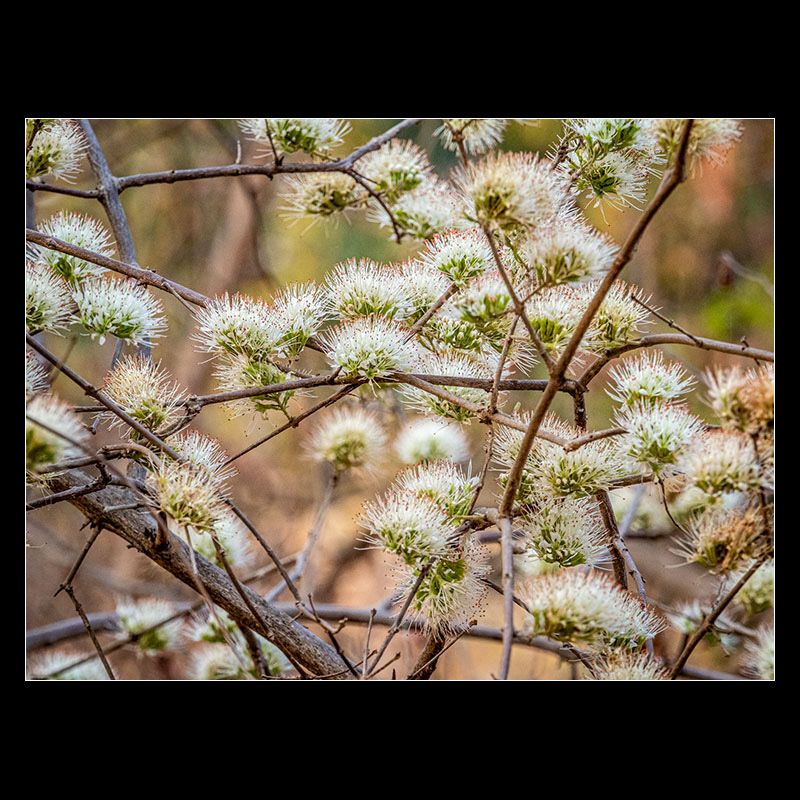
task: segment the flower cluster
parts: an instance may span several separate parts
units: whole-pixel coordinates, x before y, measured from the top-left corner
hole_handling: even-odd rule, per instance
[[[79,171],[82,158],[87,147],[86,139],[75,121],[67,119],[26,119],[26,178],[31,179],[50,174],[55,178],[69,182],[72,177]]]
[[[327,155],[331,149],[342,143],[350,128],[350,124],[344,120],[328,118],[247,118],[238,120],[241,130],[252,139],[279,152],[290,154],[302,151],[313,156]]]

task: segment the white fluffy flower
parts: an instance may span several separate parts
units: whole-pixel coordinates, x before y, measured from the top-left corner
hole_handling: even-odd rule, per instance
[[[420,497],[427,497],[433,500],[453,518],[462,517],[469,512],[478,479],[462,472],[460,468],[448,461],[435,461],[422,464],[407,469],[400,473],[396,481],[396,487]]]
[[[646,303],[649,301],[637,287],[630,286],[621,281],[616,281],[603,300],[589,327],[583,341],[583,348],[592,352],[602,354],[607,350],[622,346],[635,339],[643,333],[643,326],[648,324],[649,311],[637,302],[634,298]],[[575,289],[579,304],[585,310],[598,288],[598,283],[593,282],[577,285]]]
[[[406,371],[415,367],[419,360],[418,347],[413,340],[407,342],[408,330],[385,317],[372,315],[345,322],[326,331],[321,337],[321,344],[331,366],[341,368],[343,375],[358,376],[374,381],[392,371]]]
[[[285,203],[282,207],[285,216],[294,220],[305,219],[313,223],[323,217],[330,217],[362,205],[368,196],[365,190],[349,175],[343,173],[325,171],[286,177],[286,189],[283,195]]]
[[[555,573],[531,578],[516,591],[529,610],[527,630],[531,635],[544,635],[554,639],[603,651],[616,648],[630,648],[642,645],[664,628],[664,622],[650,609],[624,590],[610,578],[597,572],[585,573],[581,570],[567,569]]]
[[[60,334],[60,331],[68,326],[71,320],[71,313],[74,303],[64,280],[47,265],[26,260],[25,271],[25,286],[26,304],[25,315],[26,331],[31,334],[43,331]]]
[[[26,395],[38,394],[46,391],[49,386],[49,371],[39,360],[35,354],[30,350],[26,348],[25,355],[25,389]]]
[[[669,474],[680,457],[684,455],[691,443],[703,430],[702,422],[682,404],[671,404],[652,406],[639,402],[616,411],[615,422],[626,430],[626,434],[614,438],[620,455],[632,464],[649,468],[655,475]]]
[[[151,655],[178,648],[182,643],[181,631],[182,623],[179,618],[166,622],[170,617],[175,615],[176,609],[171,603],[159,599],[133,601],[128,599],[121,599],[116,606],[118,622],[125,638],[136,635],[134,645],[144,654]]]
[[[450,541],[455,532],[456,526],[444,510],[430,498],[420,496],[394,488],[384,497],[364,504],[364,510],[359,523],[368,531],[365,540],[370,546],[397,554],[408,564],[412,565],[424,562],[434,556],[441,556],[447,554]]]
[[[775,630],[774,625],[768,625],[757,629],[755,640],[745,645],[747,651],[743,666],[748,673],[761,680],[775,680]]]
[[[336,409],[314,429],[306,444],[306,451],[316,460],[329,462],[338,473],[350,468],[371,467],[382,457],[386,443],[386,435],[380,421],[371,413],[357,406]]]
[[[272,312],[277,319],[284,333],[280,346],[282,353],[288,356],[296,356],[302,350],[309,338],[318,332],[329,315],[329,309],[323,297],[322,290],[313,281],[305,283],[292,283],[285,287],[272,300]]]
[[[469,455],[469,447],[466,437],[458,425],[448,423],[437,418],[420,418],[405,426],[395,441],[395,451],[401,460],[409,465],[430,460],[450,460],[456,462],[465,460]]]
[[[408,321],[419,319],[442,297],[451,285],[451,281],[439,270],[416,260],[400,263],[399,269],[405,288],[406,297],[409,304],[408,312],[409,316]]]
[[[219,389],[223,392],[235,392],[282,384],[291,381],[290,376],[268,360],[263,360],[245,355],[239,354],[224,357],[217,366],[214,373]],[[272,411],[277,411],[288,416],[288,404],[294,396],[302,394],[302,390],[287,389],[285,390],[253,395],[232,400],[227,403],[234,417],[247,414],[256,414],[265,415]]]
[[[241,354],[255,359],[259,359],[275,351],[284,340],[285,332],[279,314],[262,299],[238,294],[231,297],[227,294],[217,297],[196,313],[196,322],[198,330],[193,337],[204,351],[219,355],[225,353],[236,355]]]
[[[199,531],[210,531],[226,513],[226,508],[219,493],[218,486],[204,472],[189,465],[166,461],[161,468],[151,474],[151,481],[159,508],[165,514],[181,526]]]
[[[606,552],[604,529],[596,504],[592,500],[567,498],[561,499],[545,498],[523,517],[522,527],[523,537],[522,544],[526,552],[539,561],[562,567],[570,567],[585,564],[595,566],[601,563]]]
[[[472,278],[496,266],[490,244],[481,230],[474,228],[463,230],[452,230],[435,236],[427,243],[425,248],[418,256],[419,261],[425,266],[439,270],[457,284],[462,285],[466,283]]]
[[[556,358],[571,338],[583,314],[585,306],[572,287],[564,286],[558,286],[545,290],[531,298],[525,305],[526,314],[543,347]]]
[[[48,119],[39,121],[44,124],[33,139],[30,149],[26,154],[26,177],[30,179],[49,174],[60,180],[69,181],[80,169],[79,165],[87,146],[86,140],[78,125],[70,119]],[[29,118],[26,122],[26,143],[32,132],[34,120]]]
[[[538,286],[554,286],[560,284],[600,278],[612,265],[618,249],[610,239],[586,224],[567,218],[563,218],[550,225],[537,228],[534,234],[524,243],[521,254],[533,283]]]
[[[336,266],[326,279],[325,300],[333,312],[341,319],[352,319],[373,314],[390,318],[403,318],[406,314],[409,304],[405,285],[400,270],[391,266],[383,266],[366,258],[358,260],[353,258]]]
[[[492,153],[458,172],[456,181],[465,199],[467,218],[481,224],[495,224],[504,229],[535,226],[552,220],[563,207],[567,199],[567,184],[559,171],[552,169],[552,163],[529,153],[519,152]]]
[[[482,613],[482,604],[488,589],[483,580],[491,573],[487,549],[471,540],[462,549],[453,551],[441,557],[432,565],[420,584],[412,600],[409,610],[411,617],[422,620],[428,633],[441,639],[461,632]],[[397,569],[401,594],[408,594],[417,582],[422,566],[406,564]]]
[[[742,492],[759,488],[761,481],[757,455],[750,436],[733,431],[712,430],[695,439],[681,463],[689,481],[708,494],[718,494],[728,492]]]
[[[81,653],[57,650],[52,650],[31,660],[28,670],[28,678],[34,680],[83,680],[98,681],[109,680],[108,675],[99,659],[94,658],[69,669],[64,669],[86,657]]]
[[[104,256],[110,256],[115,252],[110,233],[97,219],[77,213],[60,212],[43,221],[39,228],[42,235],[54,237],[71,244]],[[42,247],[34,246],[37,258],[47,264],[73,287],[86,278],[106,272],[105,268],[75,256]]]
[[[592,662],[592,669],[594,674],[587,674],[584,680],[649,681],[669,679],[669,671],[644,653],[626,650],[613,652],[604,657]]]
[[[385,196],[390,203],[395,202],[401,194],[414,190],[423,183],[432,171],[427,154],[424,150],[409,140],[394,139],[382,147],[363,156],[356,164],[357,171],[374,184],[373,189]]]
[[[246,118],[238,120],[238,124],[244,133],[263,145],[270,146],[270,141],[277,151],[291,154],[300,151],[313,155],[325,155],[333,148],[344,141],[344,136],[350,131],[350,124],[344,120],[332,118]]]
[[[78,308],[76,319],[95,337],[103,344],[107,335],[113,335],[120,339],[136,345],[147,343],[154,338],[162,336],[167,327],[161,304],[146,287],[139,285],[133,280],[123,280],[94,278],[83,281],[76,290],[74,295]]]
[[[762,564],[741,588],[736,596],[736,600],[745,610],[748,615],[753,615],[767,610],[773,607],[775,595],[775,562],[771,560]],[[727,583],[728,588],[732,588],[742,576],[743,569],[739,574],[731,575]]]
[[[238,519],[231,513],[225,513],[214,524],[213,533],[216,537],[226,561],[234,569],[245,569],[251,566],[253,561],[253,552],[250,546],[249,540]],[[211,531],[203,531],[196,534],[191,537],[192,544],[198,553],[212,563],[222,566],[217,554]]]
[[[509,119],[473,119],[449,118],[442,120],[443,124],[433,133],[441,139],[442,146],[449,150],[454,151],[458,149],[458,140],[462,140],[466,150],[469,154],[480,155],[491,149],[502,140],[503,133],[508,123]]]
[[[195,468],[199,470],[218,486],[222,488],[226,482],[237,474],[236,468],[230,465],[226,465],[228,454],[217,439],[195,430],[185,430],[169,438],[169,445],[184,459]]]
[[[729,150],[740,140],[742,133],[741,123],[737,119],[721,118],[701,118],[693,120],[688,142],[687,153],[690,169],[695,170],[705,161],[715,164],[723,162]],[[671,159],[676,152],[686,120],[673,118],[654,118],[649,121],[652,134],[657,141],[660,149]]]
[[[629,406],[641,401],[651,404],[662,402],[674,402],[691,389],[695,381],[677,361],[665,364],[661,351],[645,352],[636,357],[624,360],[609,371],[609,380],[613,385],[612,390],[606,390],[615,401]]]
[[[90,434],[70,406],[55,396],[40,394],[30,398],[26,404],[26,471],[32,474],[44,472],[48,466],[67,459],[79,457],[84,454],[83,446],[90,438]]]
[[[175,420],[177,410],[183,399],[183,394],[177,382],[170,381],[169,375],[149,359],[136,356],[122,356],[105,379],[103,388],[105,393],[130,416],[152,431],[156,431]],[[110,412],[106,415],[112,427],[121,424],[119,417]]]

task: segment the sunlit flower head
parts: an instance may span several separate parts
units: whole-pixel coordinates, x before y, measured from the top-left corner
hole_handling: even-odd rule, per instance
[[[183,393],[177,382],[171,381],[169,375],[149,359],[138,356],[130,356],[122,355],[104,381],[103,390],[125,412],[151,431],[156,431],[176,419],[177,410],[183,399]],[[112,427],[122,423],[118,416],[110,412],[106,416]]]
[[[270,386],[276,386],[291,381],[291,376],[269,361],[238,354],[224,357],[218,364],[214,373],[218,388],[223,392],[236,392]],[[231,400],[226,403],[233,417],[250,414],[266,415],[272,411],[277,411],[287,416],[289,402],[294,396],[303,394],[302,390],[287,389],[261,394],[256,394]]]
[[[491,153],[479,162],[469,164],[457,172],[456,183],[464,197],[466,218],[483,225],[495,225],[508,230],[533,227],[553,219],[567,202],[567,185],[560,171],[552,169],[552,163],[525,152]]]
[[[404,193],[412,191],[422,184],[431,173],[432,169],[425,151],[409,140],[394,139],[380,148],[367,154],[356,162],[357,171],[367,179],[374,191],[378,192],[391,203],[395,201]]]
[[[31,350],[26,349],[25,354],[25,389],[26,395],[38,394],[47,390],[49,386],[49,371]]]
[[[616,281],[612,286],[598,309],[584,338],[582,346],[589,351],[602,354],[607,350],[622,346],[642,335],[644,326],[648,324],[649,311],[637,302],[637,299],[645,303],[649,301],[637,287],[630,286],[621,281]],[[599,286],[593,282],[575,286],[579,301],[585,310]]]
[[[415,367],[419,360],[418,347],[414,340],[407,341],[408,331],[400,325],[382,316],[371,315],[344,322],[328,330],[320,337],[322,346],[330,365],[335,368],[341,368],[342,374],[350,376],[360,376],[372,382],[392,371],[406,371]]]
[[[350,125],[346,120],[330,118],[245,118],[237,121],[244,134],[270,149],[273,145],[276,151],[290,154],[301,151],[313,156],[324,155],[344,141],[344,136],[350,131]]]
[[[273,298],[272,311],[284,333],[283,338],[279,344],[280,354],[290,357],[298,355],[310,337],[318,333],[329,315],[329,309],[324,299],[322,290],[314,281],[304,283],[292,283],[285,287]]]
[[[445,294],[452,282],[439,270],[416,260],[401,263],[398,268],[400,272],[408,304],[408,319],[416,321]]]
[[[740,589],[735,598],[736,602],[742,606],[748,615],[754,615],[765,611],[773,607],[775,596],[775,564],[773,559],[762,564]],[[737,583],[746,569],[746,564],[740,571],[729,576],[727,585],[730,589]]]
[[[484,580],[491,572],[486,549],[472,540],[462,548],[440,557],[432,566],[422,580],[412,600],[409,612],[412,617],[422,621],[427,632],[434,637],[442,638],[462,632],[483,613],[483,602],[488,590]],[[397,571],[402,594],[408,594],[416,583],[423,565],[404,564]]]
[[[775,378],[774,365],[767,364],[753,370],[744,371],[741,367],[711,369],[706,372],[704,380],[708,388],[708,402],[724,428],[740,430],[751,434],[770,430],[774,422],[774,406]]]
[[[606,550],[603,525],[596,504],[587,498],[581,499],[567,498],[563,499],[543,498],[541,502],[530,509],[524,516],[522,522],[523,539],[521,543],[526,553],[536,560],[561,567],[570,567],[585,564],[596,566],[605,561]]]
[[[204,681],[227,680],[249,680],[249,675],[245,673],[241,663],[248,664],[245,653],[236,654],[226,642],[210,644],[198,649],[192,653],[188,669],[188,673],[191,680]]]
[[[439,270],[456,284],[463,285],[476,276],[481,274],[494,267],[495,263],[491,247],[481,230],[474,228],[463,230],[452,230],[435,236],[426,244],[425,248],[418,256],[419,261],[425,266]]]
[[[473,155],[480,155],[495,147],[502,139],[503,133],[508,123],[508,119],[451,119],[442,119],[443,124],[433,133],[440,138],[442,146],[449,150],[454,151],[458,150],[458,140],[462,141],[466,152]]]
[[[171,602],[157,599],[139,600],[121,599],[116,606],[117,619],[124,638],[137,636],[133,643],[142,654],[155,655],[164,651],[178,649],[182,644],[182,621],[177,619],[165,621],[176,614],[176,609]]]
[[[62,650],[50,650],[43,654],[31,659],[27,672],[28,678],[32,680],[64,680],[97,681],[110,680],[100,660],[94,657],[69,669],[64,669],[80,661],[86,656],[82,653]]]
[[[459,426],[436,418],[420,418],[403,427],[395,442],[395,451],[400,459],[407,464],[416,464],[424,461],[445,460],[456,462],[466,460],[469,455],[469,446],[465,435]]]
[[[611,152],[601,158],[590,163],[581,170],[575,182],[576,189],[580,192],[586,191],[593,199],[595,207],[607,204],[616,209],[623,209],[629,207],[638,207],[645,198],[651,171],[637,159],[625,152]]]
[[[543,347],[555,358],[560,354],[570,340],[583,314],[585,307],[571,286],[558,286],[543,291],[533,296],[525,305],[526,314]]]
[[[238,294],[231,297],[227,293],[214,299],[196,313],[197,332],[191,337],[198,342],[201,350],[218,355],[223,354],[244,355],[256,360],[272,353],[284,343],[285,331],[279,314],[262,299]]]
[[[163,313],[162,305],[147,288],[132,280],[92,278],[83,281],[73,294],[78,307],[76,318],[102,345],[109,334],[127,342],[136,345],[148,343],[154,338],[163,336],[167,326]]]
[[[198,553],[212,563],[222,567],[222,563],[218,556],[213,537],[215,536],[226,561],[234,569],[247,569],[253,565],[253,553],[248,536],[238,519],[233,513],[224,513],[215,523],[213,529],[213,536],[211,530],[196,533],[191,538],[193,546]]]
[[[26,178],[30,179],[50,174],[57,179],[68,181],[80,170],[80,164],[87,146],[86,140],[79,126],[71,119],[48,119],[40,121],[43,125],[33,139],[29,150],[26,154]],[[32,133],[34,120],[29,118],[26,122],[26,145]]]
[[[150,478],[159,509],[180,526],[198,531],[211,531],[227,511],[215,481],[210,480],[206,473],[187,464],[166,461],[161,468],[151,474]]]
[[[71,321],[71,314],[74,304],[66,283],[61,277],[45,264],[26,261],[25,270],[25,284],[26,304],[25,315],[26,331],[31,334],[46,331],[60,335],[61,330],[67,328]]]
[[[307,442],[306,449],[310,456],[316,460],[329,462],[338,473],[351,468],[374,467],[381,459],[385,450],[387,439],[383,426],[375,415],[358,406],[335,409],[314,429]]]
[[[111,256],[115,249],[109,232],[97,219],[78,213],[59,212],[40,223],[39,230],[44,235],[54,237],[73,245],[86,249],[103,256]],[[47,264],[71,285],[75,286],[88,277],[96,276],[105,272],[105,268],[83,259],[41,246],[32,248],[36,253],[37,259]]]
[[[395,233],[392,216],[401,230],[420,240],[430,239],[437,234],[465,225],[460,213],[460,208],[454,199],[452,186],[432,176],[426,176],[422,183],[414,190],[400,195],[390,206],[391,217],[384,207],[375,202],[370,203],[367,219],[389,229],[393,237]]]
[[[756,637],[753,641],[746,643],[746,657],[743,665],[746,672],[759,680],[775,680],[775,630],[774,625],[769,625],[759,628],[756,632]]]
[[[709,494],[718,494],[726,492],[741,492],[756,489],[761,483],[757,455],[751,439],[746,435],[733,431],[711,430],[696,438],[682,460],[681,465],[691,483]]]
[[[610,578],[597,572],[586,573],[582,570],[565,569],[558,572],[532,578],[517,588],[517,593],[529,610],[526,630],[533,635],[543,635],[560,641],[603,651],[616,648],[630,648],[640,646],[666,627],[664,621],[650,609],[624,590]]]
[[[399,320],[405,316],[409,303],[404,282],[400,270],[392,266],[383,266],[366,258],[358,260],[352,258],[335,267],[327,276],[325,290],[325,299],[334,314],[341,319],[352,319],[373,314],[383,316],[390,319],[396,316]]]
[[[695,381],[678,362],[665,363],[661,351],[644,351],[637,356],[623,360],[609,372],[609,380],[612,385],[607,392],[617,402],[630,406],[640,401],[647,404],[669,403],[678,400],[692,388]]]
[[[685,526],[687,534],[677,542],[677,547],[673,552],[681,557],[688,563],[697,563],[713,572],[725,573],[735,570],[759,554],[760,539],[764,530],[764,520],[759,508],[751,505],[743,508],[728,509],[712,507],[689,519]]]
[[[635,118],[575,118],[567,120],[567,127],[582,139],[581,148],[591,155],[600,156],[613,152],[624,152],[652,156],[656,146],[649,119]]]
[[[521,254],[529,275],[534,285],[544,287],[599,278],[611,267],[618,249],[609,238],[585,224],[569,218],[563,218],[550,225],[539,227],[524,243]]]
[[[726,158],[729,150],[740,140],[742,133],[742,125],[737,119],[706,118],[704,119],[694,119],[689,137],[687,155],[690,169],[695,170],[705,162],[716,164],[723,162]],[[671,161],[675,156],[686,120],[654,118],[650,120],[651,132],[657,142],[660,149]]]
[[[628,650],[624,651],[614,651],[607,656],[591,662],[594,675],[588,672],[584,679],[589,680],[644,681],[669,680],[669,670],[661,666],[658,662],[653,660],[645,653]]]
[[[369,194],[351,177],[345,173],[324,171],[286,177],[285,190],[282,194],[285,202],[282,209],[286,217],[295,220],[305,220],[312,223],[321,218],[328,218],[363,205]]]
[[[226,482],[237,474],[236,468],[231,465],[226,465],[228,454],[217,439],[195,430],[185,430],[169,438],[168,444],[177,452],[179,456],[222,488]]]
[[[446,511],[451,518],[459,518],[469,513],[478,479],[463,471],[450,461],[435,461],[418,465],[402,471],[395,482],[398,488],[421,497],[427,497],[433,500]]]
[[[425,355],[420,369],[426,374],[470,378],[494,379],[494,372],[490,367],[475,360],[464,354],[453,351]],[[412,385],[404,384],[401,388],[401,392],[411,407],[423,413],[453,420],[460,423],[469,422],[475,415],[474,411],[454,401],[448,400]],[[447,385],[442,388],[469,404],[482,405],[486,402],[487,394],[483,389],[467,386]]]
[[[31,397],[26,404],[26,472],[32,475],[45,472],[47,467],[59,462],[84,455],[84,447],[90,438],[90,433],[68,404],[53,395],[39,394]]]
[[[669,404],[654,406],[639,401],[630,406],[626,406],[615,413],[615,422],[628,432],[613,439],[621,457],[629,462],[633,468],[642,467],[648,468],[656,475],[668,475],[673,467],[703,429],[701,420],[689,412],[688,407],[681,404]]]
[[[443,556],[448,552],[450,540],[454,536],[457,525],[433,499],[393,488],[384,497],[366,503],[359,523],[367,531],[364,540],[369,546],[394,553],[402,558],[407,564],[414,565],[425,562],[433,556]]]
[[[676,608],[666,613],[671,627],[686,636],[690,636],[696,632],[703,622],[709,609],[704,607],[698,600],[679,603]],[[728,611],[724,611],[716,620],[702,638],[711,646],[721,646],[726,650],[734,649],[739,643],[739,637],[732,630],[731,626],[735,621]]]

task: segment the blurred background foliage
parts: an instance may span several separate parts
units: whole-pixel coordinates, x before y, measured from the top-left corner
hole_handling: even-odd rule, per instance
[[[644,289],[664,315],[696,335],[773,350],[774,120],[746,119],[741,140],[721,166],[707,167],[677,190],[651,224],[622,278]],[[388,263],[412,258],[422,244],[406,238],[398,245],[388,231],[354,213],[346,220],[322,220],[313,225],[288,219],[282,209],[282,177],[245,176],[129,188],[121,195],[141,264],[207,295],[239,292],[266,297],[290,281],[323,280],[333,266],[353,256]],[[240,149],[242,162],[264,163],[258,145],[243,138],[235,120],[185,119],[98,119],[91,122],[115,176],[233,163]],[[317,468],[302,455],[302,444],[314,423],[313,419],[242,458],[232,494],[282,556],[301,548],[323,488]],[[349,477],[340,487],[313,565],[316,599],[371,607],[382,600],[388,585],[382,555],[357,549],[355,518],[362,502],[387,486],[400,466],[389,452],[384,467],[375,474]],[[84,542],[79,514],[68,507],[38,511],[29,524],[28,628],[75,615],[69,599],[50,597]],[[111,609],[118,594],[153,595],[185,600],[190,594],[107,534],[79,575],[78,591],[89,610]],[[168,336],[155,347],[152,356],[193,394],[213,393],[212,367],[192,346],[192,316],[173,297],[161,296],[171,324]],[[687,567],[664,574],[662,567],[678,560],[661,547],[636,543],[651,590],[665,602],[694,594],[707,578]],[[230,454],[238,451],[282,421],[230,420],[225,408],[212,405],[194,422],[197,428],[220,439]],[[71,347],[68,363],[96,385],[101,385],[115,348],[78,335],[74,342],[50,337],[48,344],[61,356]],[[562,131],[561,119],[543,119],[535,125],[510,124],[501,149],[547,153]],[[496,645],[475,641],[463,657],[449,652],[443,659],[437,677],[482,677],[495,665]],[[432,135],[440,120],[427,120],[403,133],[426,149],[439,176],[446,177],[457,161]],[[98,202],[38,191],[35,198],[38,222],[59,210],[79,211],[107,221]],[[585,209],[592,223],[621,243],[636,220],[637,210]],[[512,677],[569,677],[552,655],[527,653],[515,659]],[[352,129],[336,155],[341,157],[401,120],[397,119],[351,119]],[[688,347],[666,347],[665,353],[699,375],[710,364],[736,363],[737,359]],[[590,429],[607,427],[611,406],[600,375],[587,398]],[[174,677],[180,670],[151,662],[129,666],[129,676]],[[473,471],[480,470],[485,429],[473,423],[469,432],[473,446]],[[87,400],[61,377],[54,390],[78,404]],[[319,353],[308,352],[302,366],[319,372],[327,368]],[[505,408],[534,406],[537,395],[510,396]],[[708,419],[701,388],[689,399],[693,410]],[[571,402],[560,396],[552,409],[571,421]],[[75,181],[76,188],[94,188],[88,164]],[[480,503],[493,504],[494,483],[489,479]],[[667,324],[654,319],[651,332],[669,332]],[[500,623],[492,605],[484,622]],[[406,643],[412,660],[419,645]],[[546,376],[540,366],[532,377]]]

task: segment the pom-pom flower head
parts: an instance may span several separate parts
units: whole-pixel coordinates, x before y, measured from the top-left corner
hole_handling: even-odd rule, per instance
[[[406,371],[414,367],[418,360],[418,347],[413,341],[407,341],[409,331],[385,317],[372,315],[343,323],[325,332],[320,340],[331,367],[340,368],[344,375],[362,377],[373,382],[391,371]]]
[[[336,172],[319,172],[287,177],[287,189],[284,196],[286,202],[282,209],[286,217],[294,220],[305,219],[312,223],[323,217],[330,217],[363,204],[368,196],[361,186],[348,175]]]
[[[648,323],[649,312],[639,301],[646,303],[650,298],[645,299],[639,289],[619,281],[614,283],[598,309],[583,341],[584,348],[592,352],[601,354],[606,351],[626,344],[642,334],[642,326]],[[597,290],[597,283],[585,283],[575,287],[576,295],[582,308],[586,308]]]
[[[152,476],[152,482],[158,505],[161,511],[181,526],[198,531],[211,531],[226,512],[226,508],[219,493],[219,488],[203,471],[190,465],[173,462],[166,462]]]
[[[26,124],[26,144],[30,141],[30,146],[26,154],[26,178],[30,179],[50,174],[57,179],[68,181],[80,170],[80,163],[87,146],[86,140],[77,124],[70,119],[53,119],[41,120],[27,119]],[[36,121],[41,124],[39,130],[34,134]]]
[[[691,413],[685,405],[671,404],[652,406],[638,401],[633,405],[619,410],[615,416],[616,423],[626,430],[626,434],[615,438],[621,456],[633,464],[649,468],[656,475],[668,474],[690,444],[703,430],[701,421]]]
[[[244,355],[239,354],[232,356],[226,356],[218,365],[214,374],[221,392],[235,392],[271,386],[276,386],[290,381],[290,376],[268,360],[261,360]],[[272,411],[278,411],[288,417],[288,406],[291,399],[303,390],[287,389],[286,390],[248,396],[232,400],[227,403],[234,417],[247,414],[256,414],[265,415]]]
[[[113,335],[122,340],[137,345],[148,343],[151,339],[162,336],[167,327],[161,304],[146,287],[141,286],[133,280],[95,279],[85,280],[77,289],[74,295],[78,308],[76,316],[93,337],[98,337],[102,345],[107,335]]]
[[[386,435],[378,419],[372,414],[358,407],[350,407],[343,409],[336,409],[315,429],[307,443],[307,451],[314,459],[329,462],[338,473],[351,468],[371,467],[381,458],[386,444]]]
[[[296,357],[310,338],[319,331],[329,314],[329,309],[323,298],[321,289],[312,281],[307,283],[294,283],[287,286],[273,299],[272,310],[284,332],[279,348],[285,357]]]
[[[496,225],[503,229],[513,229],[532,227],[553,219],[565,203],[567,197],[565,181],[557,170],[553,170],[550,162],[542,160],[531,154],[506,152],[487,156],[482,161],[469,165],[459,173],[457,181],[467,204],[465,214],[467,218],[482,225]]]
[[[476,276],[482,274],[495,265],[490,245],[481,231],[475,228],[466,230],[453,230],[436,236],[426,244],[426,247],[419,256],[419,261],[425,266],[439,270],[458,285],[463,285]]]
[[[257,361],[273,352],[284,339],[285,333],[279,314],[261,299],[237,294],[232,297],[227,294],[216,298],[196,313],[197,332],[193,337],[204,351],[216,354],[244,355]]]
[[[753,641],[746,644],[746,656],[743,664],[745,671],[757,679],[775,681],[775,632],[774,625],[768,625],[756,630],[756,637]]]
[[[42,364],[34,353],[30,350],[26,348],[25,355],[25,389],[26,395],[38,394],[46,391],[49,386],[49,373],[46,367]]]
[[[460,427],[435,418],[421,418],[407,425],[400,433],[395,442],[395,451],[400,459],[406,464],[416,464],[424,461],[445,460],[456,462],[465,460],[469,454],[468,443]]]
[[[28,670],[28,678],[32,680],[52,680],[61,681],[65,680],[96,681],[110,680],[99,658],[79,663],[84,657],[81,653],[56,650],[51,650],[31,661]],[[67,669],[71,664],[76,664],[71,668]]]
[[[748,615],[753,615],[771,609],[774,603],[775,587],[775,566],[772,560],[761,565],[742,587],[736,596],[736,600],[745,610]],[[741,575],[731,575],[728,582],[730,589],[736,584]]]
[[[181,643],[181,621],[177,619],[167,621],[176,611],[171,603],[156,599],[135,601],[129,600],[120,600],[117,604],[116,610],[118,622],[125,637],[135,636],[134,644],[142,654],[154,655],[160,652],[178,648]]]
[[[699,118],[693,120],[687,151],[690,168],[694,171],[705,161],[715,164],[723,162],[727,156],[727,152],[738,142],[742,134],[742,126],[737,120],[721,118]],[[657,118],[650,120],[651,133],[656,140],[660,149],[670,160],[675,156],[686,119]]]
[[[109,231],[97,219],[77,213],[59,212],[44,221],[39,228],[43,235],[54,237],[73,245],[86,249],[103,256],[112,256],[114,249]],[[37,258],[49,266],[72,286],[76,286],[86,278],[99,275],[105,272],[105,268],[75,256],[43,247],[35,247]]]
[[[585,573],[579,570],[567,569],[548,575],[543,575],[530,579],[518,589],[518,594],[529,610],[528,630],[531,635],[544,635],[560,641],[604,651],[617,648],[631,648],[643,645],[665,627],[665,623],[651,610],[625,591],[611,579],[596,572]]]
[[[366,155],[357,162],[357,170],[374,184],[374,189],[386,198],[389,203],[393,203],[404,193],[412,191],[422,184],[432,171],[426,152],[409,140],[393,139],[386,145]]]
[[[105,393],[130,416],[152,431],[157,431],[175,418],[177,408],[182,400],[182,391],[176,382],[171,382],[167,373],[154,364],[151,360],[137,356],[122,356],[107,377],[104,386]],[[109,412],[108,417],[112,427],[121,423],[120,418]]]
[[[222,488],[226,482],[237,474],[236,468],[227,464],[228,455],[218,440],[212,437],[195,430],[183,431],[169,439],[170,446],[178,453],[180,457],[202,473],[206,475],[210,481]]]
[[[193,546],[200,555],[209,561],[223,568],[223,563],[219,557],[214,541],[215,536],[226,561],[234,569],[248,568],[252,564],[253,554],[247,537],[236,517],[230,513],[226,513],[215,522],[213,531],[198,532],[191,537]]]
[[[615,258],[617,247],[607,238],[587,225],[568,219],[562,219],[551,225],[540,227],[524,244],[521,255],[534,285],[544,287],[599,278],[609,269]]]
[[[342,319],[352,319],[373,314],[380,315],[390,319],[396,316],[401,319],[405,314],[408,302],[401,272],[393,267],[382,266],[366,258],[357,260],[353,258],[336,266],[328,277],[325,291],[326,301],[335,314]]]
[[[748,436],[736,432],[718,431],[708,431],[694,441],[682,462],[682,466],[689,481],[708,494],[719,494],[725,492],[742,492],[759,488],[761,481],[757,456],[752,441]]]
[[[26,472],[32,475],[45,471],[47,467],[58,462],[83,455],[83,446],[90,438],[89,432],[68,405],[53,395],[34,395],[26,405]]]
[[[481,612],[482,602],[488,590],[484,580],[492,570],[487,562],[488,554],[486,549],[471,540],[461,551],[454,551],[443,556],[433,563],[419,585],[410,606],[411,615],[423,620],[426,629],[431,636],[442,638],[462,632]],[[416,584],[423,566],[405,564],[398,569],[402,595],[407,594]]]
[[[609,378],[613,385],[613,391],[608,391],[609,395],[619,403],[630,406],[639,401],[647,404],[668,403],[675,401],[691,389],[695,382],[677,362],[671,362],[665,365],[661,351],[642,352],[638,357],[624,360],[609,372]]]
[[[460,469],[451,462],[438,461],[423,464],[403,471],[397,479],[396,486],[419,497],[427,497],[433,500],[446,511],[451,518],[460,518],[469,512],[478,478],[464,475]]]
[[[726,369],[709,370],[704,377],[708,388],[708,401],[724,429],[734,429],[753,434],[771,430],[774,422],[774,365],[766,364],[755,370],[746,371],[738,367]]]
[[[71,320],[71,313],[74,303],[64,280],[48,266],[44,264],[27,261],[25,268],[25,287],[26,301],[25,320],[27,333],[34,334],[44,331],[60,334],[60,331],[68,326]]]
[[[444,124],[435,131],[435,135],[439,136],[443,147],[453,151],[458,150],[458,141],[462,142],[467,153],[475,155],[483,154],[498,144],[502,139],[503,133],[508,123],[508,119],[463,119],[449,118],[441,120]]]
[[[412,493],[392,488],[386,497],[365,504],[360,524],[368,531],[365,540],[370,546],[394,553],[399,556],[409,565],[423,563],[432,557],[447,554],[450,539],[454,534],[456,526],[443,509],[431,498],[418,496]]]
[[[243,132],[262,145],[273,146],[277,151],[290,154],[301,151],[313,156],[325,155],[333,148],[344,141],[344,137],[350,129],[350,125],[344,120],[332,118],[248,118],[237,121]]]
[[[586,680],[619,681],[644,681],[669,680],[669,671],[653,660],[646,654],[626,650],[613,652],[592,662],[593,673],[586,676]]]

